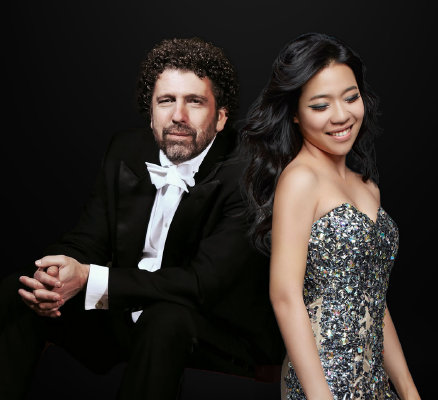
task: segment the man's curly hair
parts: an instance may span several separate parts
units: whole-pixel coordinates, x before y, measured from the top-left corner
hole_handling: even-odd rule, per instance
[[[166,69],[177,69],[183,71],[191,71],[201,78],[207,77],[211,80],[216,104],[216,109],[225,108],[228,118],[227,123],[233,120],[238,108],[238,86],[234,68],[227,58],[223,50],[194,36],[189,39],[165,39],[151,50],[141,65],[141,69],[137,85],[137,103],[139,111],[145,118],[150,118],[152,97],[157,77]]]

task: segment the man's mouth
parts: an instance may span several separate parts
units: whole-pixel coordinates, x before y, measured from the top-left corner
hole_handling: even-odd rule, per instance
[[[163,137],[168,135],[184,137],[192,136],[196,136],[196,131],[193,129],[189,127],[184,127],[180,126],[178,127],[168,128],[164,128],[163,131]]]
[[[350,130],[351,130],[352,126],[350,126],[342,131],[330,132],[325,133],[331,136],[342,137],[343,137],[349,134]]]
[[[169,135],[178,136],[193,136],[189,133],[183,132],[168,132],[165,134]]]

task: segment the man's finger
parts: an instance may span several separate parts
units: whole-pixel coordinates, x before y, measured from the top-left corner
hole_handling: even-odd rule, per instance
[[[54,309],[43,310],[39,307],[36,305],[30,305],[29,307],[39,315],[45,317],[50,317],[55,318],[61,315],[61,314],[56,308]]]
[[[24,298],[22,298],[22,299],[27,306],[38,314],[38,315],[43,316],[54,318],[59,317],[61,314],[57,308],[51,308],[46,310],[42,309],[41,309],[39,304],[34,304],[30,302]]]
[[[62,284],[57,277],[52,276],[48,275],[45,271],[38,269],[34,274],[34,278],[43,284],[52,287],[62,287]]]
[[[37,289],[44,289],[45,287],[41,282],[33,278],[32,278],[25,276],[21,276],[19,279],[19,281],[30,288],[34,290]]]
[[[46,256],[40,259],[41,260],[36,260],[35,263],[38,268],[46,268],[54,266],[56,266],[60,267],[66,264],[67,262],[68,257],[67,257],[63,255],[54,255],[50,256]]]
[[[52,276],[57,276],[59,272],[59,268],[56,266],[49,266],[51,267],[47,268],[46,273]]]
[[[47,311],[56,310],[60,308],[64,303],[63,299],[58,301],[52,302],[42,302],[38,304],[39,309],[43,311]]]
[[[60,294],[49,290],[43,289],[37,289],[33,291],[33,293],[36,299],[41,303],[45,301],[53,302],[60,301],[61,301],[61,297]]]
[[[25,300],[26,304],[32,304],[34,305],[39,303],[39,302],[36,298],[33,293],[32,293],[20,288],[18,292],[21,297]]]
[[[60,316],[62,314],[56,308],[54,309],[43,310],[37,306],[32,306],[36,309],[33,311],[37,312],[37,314],[41,316],[55,318]]]

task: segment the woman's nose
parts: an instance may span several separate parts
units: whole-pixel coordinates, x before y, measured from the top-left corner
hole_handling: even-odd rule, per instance
[[[332,108],[332,114],[330,120],[333,124],[343,124],[348,121],[348,120],[350,116],[344,105],[340,103],[335,103],[333,107]]]

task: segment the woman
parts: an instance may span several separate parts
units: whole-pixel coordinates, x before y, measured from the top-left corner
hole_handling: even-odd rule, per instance
[[[388,375],[402,400],[420,398],[409,371],[385,301],[389,275],[398,249],[398,231],[394,222],[380,206],[377,170],[373,161],[374,137],[379,130],[376,121],[378,99],[370,90],[364,79],[365,68],[359,57],[339,40],[320,34],[313,33],[300,36],[285,47],[275,61],[270,81],[250,109],[246,124],[242,130],[240,148],[251,158],[244,182],[255,221],[250,232],[253,243],[262,251],[271,254],[270,292],[271,300],[287,351],[283,372],[282,397],[288,399],[398,399],[388,384]],[[348,152],[353,156],[355,171],[345,166]]]

